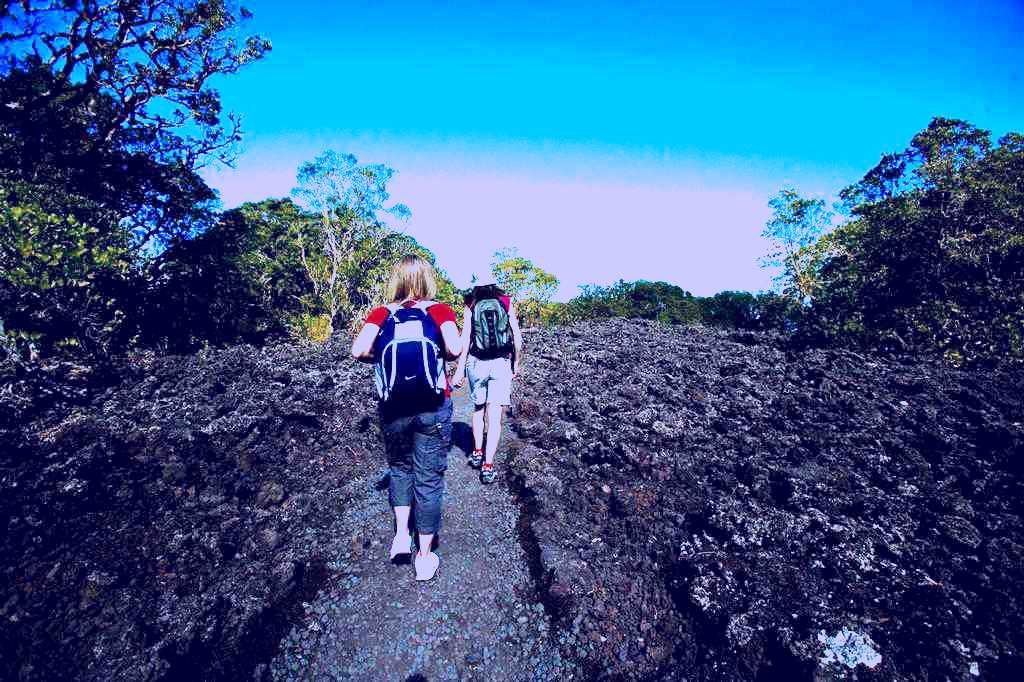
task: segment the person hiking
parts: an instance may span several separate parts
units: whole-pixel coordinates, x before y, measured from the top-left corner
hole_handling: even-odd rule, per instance
[[[450,306],[432,300],[437,294],[436,276],[432,265],[420,256],[406,255],[393,268],[388,286],[390,304],[372,309],[353,342],[352,354],[355,359],[373,363],[383,438],[389,467],[389,502],[394,511],[395,533],[389,553],[392,560],[412,553],[412,537],[409,525],[411,508],[415,506],[415,521],[418,543],[414,563],[416,581],[430,580],[436,573],[441,559],[432,551],[433,540],[440,528],[445,474],[451,438],[453,411],[445,361],[460,357],[462,341],[457,327],[455,313]]]
[[[483,484],[493,483],[496,477],[494,461],[499,442],[504,408],[510,405],[512,384],[521,360],[522,337],[514,305],[509,297],[500,289],[492,276],[480,275],[473,278],[471,295],[467,296],[463,313],[462,350],[453,380],[454,387],[461,387],[464,377],[468,377],[470,394],[474,404],[472,423],[474,450],[468,461],[471,466],[480,468],[480,479]]]

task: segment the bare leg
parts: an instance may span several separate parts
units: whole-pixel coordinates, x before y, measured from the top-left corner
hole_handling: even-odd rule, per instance
[[[431,553],[431,548],[434,536],[434,534],[421,534],[418,535],[419,539],[419,548],[417,554],[420,556],[424,557]]]
[[[485,410],[483,405],[478,406],[474,406],[474,410],[472,418],[472,426],[474,441],[474,449],[481,450],[484,446],[484,422]]]
[[[409,521],[411,506],[397,506],[392,508],[395,516],[396,528],[396,536],[405,536],[409,535]]]
[[[411,553],[411,537],[408,525],[411,507],[407,505],[393,507],[395,517],[396,529],[395,536],[391,544],[390,557],[394,561],[399,555]]]
[[[486,442],[485,463],[489,464],[493,464],[494,456],[498,447],[501,431],[501,425],[504,407],[498,404],[488,403],[486,406],[487,426],[487,430],[489,437]]]

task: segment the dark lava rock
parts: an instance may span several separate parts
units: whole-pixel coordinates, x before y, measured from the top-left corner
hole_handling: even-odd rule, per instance
[[[264,670],[303,602],[330,577],[324,566],[341,553],[335,543],[347,542],[357,524],[346,517],[345,483],[382,467],[370,380],[349,358],[347,344],[339,341],[320,349],[285,345],[260,349],[240,347],[204,352],[191,357],[139,355],[122,369],[123,382],[76,404],[50,400],[48,409],[30,409],[25,402],[0,406],[0,415],[21,415],[18,420],[0,419],[0,451],[0,680],[76,680],[253,679],[253,669]]]
[[[836,350],[791,350],[768,336],[610,320],[527,333],[527,352],[511,426],[518,436],[501,453],[525,508],[518,530],[566,661],[580,661],[593,678],[719,680],[1018,679],[1024,653],[1024,379],[1019,371],[958,371],[924,361],[894,360]],[[383,465],[370,382],[340,341],[319,349],[290,346],[228,348],[187,357],[140,355],[120,370],[124,379],[113,387],[66,366],[51,377],[20,377],[0,402],[0,678],[104,680],[265,679],[281,638],[333,572],[332,563],[362,537],[361,522],[348,516],[355,495],[379,495],[373,486]]]
[[[256,506],[264,508],[280,504],[284,498],[284,489],[279,483],[273,482],[269,482],[264,484],[256,496],[255,500]]]
[[[546,603],[555,605],[568,657],[581,657],[595,678],[707,680],[944,679],[1008,679],[1024,665],[1024,427],[1024,375],[1019,371],[958,371],[926,361],[894,360],[837,350],[791,350],[761,335],[616,320],[529,332],[514,427],[521,440],[508,448],[511,469],[528,506],[525,532],[535,546]]]

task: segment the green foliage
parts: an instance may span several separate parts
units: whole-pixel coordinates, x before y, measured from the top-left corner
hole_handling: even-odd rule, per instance
[[[768,202],[774,211],[762,234],[771,244],[770,251],[761,261],[763,267],[783,268],[783,272],[774,278],[775,285],[784,292],[800,301],[804,301],[809,297],[817,279],[814,261],[805,250],[817,241],[830,225],[832,215],[825,207],[823,199],[811,199],[800,196],[794,189],[784,188]]]
[[[323,344],[328,341],[332,333],[333,329],[330,317],[325,314],[315,314],[304,312],[297,314],[289,320],[288,327],[291,338],[296,341],[319,344]]]
[[[751,329],[757,324],[758,312],[756,295],[749,292],[737,291],[725,291],[700,300],[702,322],[712,326],[730,328]]]
[[[700,321],[701,312],[697,299],[677,286],[662,282],[637,281],[633,282],[620,281],[608,287],[590,285],[582,287],[582,293],[568,303],[568,316],[572,319],[586,319],[612,317],[622,317],[648,319],[670,324],[690,324]]]
[[[44,212],[37,206],[10,206],[0,200],[0,222],[3,226],[0,237],[0,261],[4,278],[16,286],[23,286],[43,290],[87,286],[100,270],[124,269],[124,245],[115,243],[97,228],[80,222],[73,217],[62,217]]]
[[[312,210],[321,214],[344,212],[352,214],[353,218],[365,224],[380,225],[387,214],[403,220],[412,214],[404,204],[385,206],[391,198],[386,186],[395,174],[394,170],[383,164],[360,164],[354,155],[327,150],[312,161],[303,163],[298,170],[297,179],[298,185],[293,193]]]
[[[559,286],[559,280],[552,274],[538,267],[531,261],[519,255],[517,250],[512,247],[495,252],[492,270],[500,288],[508,294],[515,302],[518,316],[523,326],[532,326],[543,323],[543,312]]]
[[[900,153],[887,155],[859,182],[841,193],[851,220],[805,251],[816,260],[819,281],[811,293],[813,308],[810,330],[827,339],[840,338],[938,350],[953,362],[973,362],[996,357],[1024,358],[1021,340],[1024,330],[1024,137],[1014,132],[992,145],[989,133],[960,120],[936,118]]]
[[[411,237],[403,233],[387,231],[379,240],[366,242],[357,252],[356,267],[352,269],[349,285],[349,300],[354,302],[354,313],[350,319],[350,324],[359,325],[371,308],[386,302],[386,288],[393,266],[406,255],[414,254],[422,257],[433,265],[436,271],[438,288],[436,300],[455,306],[461,305],[461,295],[444,270],[438,266],[435,255]]]
[[[797,326],[801,318],[801,304],[792,297],[771,292],[754,294],[749,292],[735,291],[725,291],[710,297],[700,298],[701,318],[704,324],[712,326],[758,331],[793,331]]]
[[[790,333],[798,330],[804,322],[807,312],[806,307],[791,297],[771,292],[763,292],[756,295],[756,324],[749,329],[760,331],[776,331]]]
[[[174,245],[162,260],[160,277],[147,302],[143,337],[147,342],[180,349],[196,349],[205,339],[218,344],[240,341],[260,343],[269,338],[287,335],[311,341],[322,338],[324,320],[331,321],[330,311],[313,287],[307,268],[327,260],[319,248],[323,217],[302,209],[290,199],[273,199],[244,205],[223,214],[218,224],[197,238]],[[434,256],[408,236],[383,229],[378,238],[353,245],[351,260],[341,265],[338,287],[352,306],[342,324],[360,320],[370,307],[381,303],[392,265],[406,253],[417,253],[434,263]],[[454,302],[457,295],[451,282],[440,273],[438,299]]]
[[[315,236],[303,236],[300,242],[300,258],[312,287],[309,307],[328,314],[334,328],[351,325],[372,304],[382,300],[387,277],[392,266],[414,242],[409,238],[392,231],[382,220],[388,215],[407,218],[411,212],[402,204],[386,205],[390,198],[386,186],[394,174],[393,170],[381,164],[360,165],[354,155],[328,151],[299,167],[294,195],[321,216]]]
[[[238,128],[222,129],[219,96],[209,83],[213,76],[233,73],[264,55],[271,47],[269,42],[257,36],[242,37],[237,34],[238,25],[252,15],[246,10],[227,0],[124,0],[114,3],[98,3],[87,0],[25,0],[9,3],[0,16],[0,45],[16,66],[39,65],[54,76],[56,89],[42,93],[33,106],[45,107],[50,102],[71,97],[71,105],[84,102],[95,106],[97,96],[105,96],[104,107],[114,108],[114,115],[95,120],[93,147],[101,147],[129,131],[128,140],[157,144],[157,151],[180,155],[189,166],[210,154],[220,153],[235,140]]]
[[[0,289],[7,335],[46,353],[66,346],[78,346],[89,352],[105,351],[119,330],[125,313],[118,305],[117,291],[129,274],[126,245],[116,232],[84,223],[72,216],[53,215],[37,205],[11,205],[0,198]]]
[[[143,314],[166,279],[161,252],[168,246],[206,230],[214,221],[214,194],[196,171],[210,160],[229,160],[240,133],[235,119],[222,120],[219,97],[209,83],[214,76],[233,73],[268,50],[270,45],[256,37],[239,41],[235,29],[248,13],[223,0],[128,0],[116,2],[26,0],[6,3],[0,14],[0,192],[3,259],[0,286],[7,335],[16,335],[45,353],[63,352],[100,358],[125,347],[144,320]]]
[[[455,310],[459,310],[463,303],[463,291],[457,287],[444,269],[437,265],[436,258],[432,252],[416,243],[411,252],[417,253],[433,264],[437,275],[437,280],[438,290],[436,298],[437,301],[448,305]]]
[[[548,327],[556,325],[568,324],[573,321],[573,315],[572,310],[569,304],[560,302],[550,302],[542,305],[540,312],[540,325]]]
[[[98,147],[95,132],[118,117],[117,108],[110,96],[101,92],[83,101],[74,95],[75,85],[62,84],[55,75],[39,64],[31,64],[0,77],[0,100],[11,104],[0,108],[0,192],[12,204],[35,204],[52,213],[72,215],[83,222],[123,233],[134,255],[140,260],[152,257],[157,248],[200,231],[212,222],[214,194],[194,170],[187,167],[178,157],[137,141],[133,135],[119,133]],[[41,95],[69,87],[65,96],[53,99]]]
[[[15,203],[39,203],[51,213],[68,213],[64,206],[46,202],[50,193],[78,197],[73,209],[109,212],[116,219],[110,222],[129,233],[135,254],[148,256],[177,237],[198,232],[207,224],[214,195],[194,171],[210,160],[229,161],[239,136],[238,120],[231,114],[224,123],[218,93],[209,85],[212,77],[233,73],[271,49],[269,43],[256,36],[241,39],[236,29],[250,14],[223,0],[133,0],[99,4],[86,0],[9,2],[0,17],[0,47],[7,58],[0,71],[0,185]],[[76,212],[76,217],[97,225],[108,222]]]
[[[219,96],[209,83],[262,57],[271,45],[257,36],[240,36],[237,29],[251,14],[226,0],[127,0],[115,3],[27,1],[6,3],[0,17],[0,185],[0,296],[5,350],[19,344],[22,351],[74,349],[105,353],[139,341],[168,349],[191,350],[209,342],[260,341],[288,333],[307,339],[324,339],[334,328],[358,321],[370,306],[381,303],[391,266],[406,253],[418,253],[434,263],[434,256],[410,237],[388,228],[384,218],[409,216],[406,206],[390,203],[387,187],[395,172],[383,165],[360,165],[354,156],[327,152],[299,168],[297,195],[306,210],[288,200],[265,200],[216,215],[214,194],[197,173],[207,162],[230,162],[239,136],[238,119],[221,111]],[[460,296],[440,269],[438,300],[456,304]]]
[[[621,317],[655,320],[668,324],[703,324],[733,329],[791,331],[797,327],[802,315],[801,305],[791,297],[772,293],[753,294],[748,292],[728,291],[709,297],[696,297],[677,286],[662,282],[630,282],[620,281],[608,287],[584,286],[582,292],[551,317],[559,323],[598,318]]]
[[[205,339],[219,344],[238,341],[259,342],[268,337],[287,333],[292,317],[305,309],[304,300],[310,293],[306,273],[300,258],[301,240],[315,236],[317,217],[302,210],[289,199],[248,203],[223,214],[217,224],[198,237],[175,244],[162,256],[158,277],[146,294],[145,304],[141,306],[143,340],[183,350],[196,347]]]

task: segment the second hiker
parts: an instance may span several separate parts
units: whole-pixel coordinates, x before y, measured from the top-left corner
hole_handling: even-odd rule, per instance
[[[494,459],[498,448],[504,408],[510,405],[512,384],[521,360],[522,338],[514,304],[509,297],[500,289],[492,276],[484,274],[473,277],[471,293],[467,296],[463,315],[462,350],[453,379],[453,386],[462,386],[464,374],[468,377],[474,408],[472,423],[474,450],[469,459],[470,465],[481,469],[480,478],[485,485],[495,481]]]

